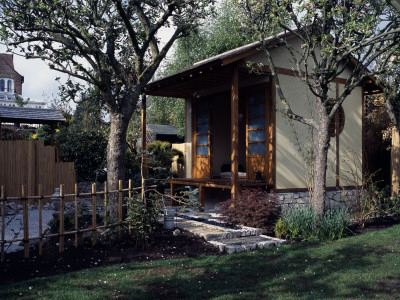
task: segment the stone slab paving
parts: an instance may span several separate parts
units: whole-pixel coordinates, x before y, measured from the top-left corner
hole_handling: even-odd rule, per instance
[[[288,241],[263,235],[261,235],[261,229],[243,226],[239,229],[232,229],[214,225],[203,223],[199,221],[189,220],[181,218],[175,218],[175,227],[186,230],[205,239],[209,243],[217,247],[221,252],[225,251],[229,254],[266,248],[271,246],[278,247],[286,243]]]
[[[225,251],[229,254],[233,253],[237,253],[245,251],[249,251],[257,249],[262,249],[270,247],[279,247],[287,242],[283,240],[267,236],[261,235],[259,236],[251,236],[242,238],[224,239],[217,241],[210,241],[210,243],[219,248],[221,252]]]

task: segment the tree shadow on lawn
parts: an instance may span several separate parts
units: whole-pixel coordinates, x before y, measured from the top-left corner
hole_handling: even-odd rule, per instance
[[[400,257],[399,242],[392,237],[398,235],[399,229],[392,228],[375,236],[374,233],[325,244],[309,242],[231,255],[209,256],[202,256],[195,258],[164,260],[125,264],[87,270],[67,274],[62,277],[45,278],[32,282],[33,290],[27,291],[29,295],[38,295],[37,291],[42,291],[46,297],[54,297],[63,290],[64,297],[81,298],[88,294],[88,299],[105,298],[156,299],[162,297],[166,299],[207,299],[217,297],[224,299],[291,298],[352,298],[371,293],[377,293],[385,297],[392,297],[391,292],[399,286],[399,272],[389,266],[393,259]],[[18,297],[21,290],[17,285],[6,294],[0,293],[10,298]]]
[[[347,243],[341,248],[320,250],[321,245],[310,243],[304,243],[287,247],[264,250],[260,253],[247,253],[217,257],[206,257],[199,259],[195,262],[199,267],[196,275],[188,268],[177,269],[168,282],[161,274],[146,282],[146,297],[164,296],[168,298],[189,298],[194,299],[215,297],[220,296],[237,299],[246,298],[275,298],[279,296],[290,297],[320,298],[343,297],[355,297],[367,292],[371,282],[358,282],[356,278],[358,274],[374,270],[367,267],[382,255],[383,250],[366,248],[353,243]],[[203,268],[199,266],[203,261]],[[330,247],[329,243],[324,247]]]

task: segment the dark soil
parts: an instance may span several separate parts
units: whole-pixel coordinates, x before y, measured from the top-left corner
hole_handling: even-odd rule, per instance
[[[26,280],[32,278],[50,276],[95,267],[124,263],[180,258],[196,257],[202,255],[219,255],[218,249],[211,245],[205,242],[205,240],[185,231],[180,230],[178,234],[174,235],[172,231],[165,230],[160,225],[156,230],[154,235],[146,248],[142,246],[138,246],[136,242],[131,236],[127,235],[120,241],[118,239],[102,241],[92,248],[92,242],[90,238],[83,239],[78,248],[75,248],[71,240],[66,240],[66,246],[65,250],[61,255],[58,251],[58,239],[54,239],[43,246],[43,254],[40,258],[38,255],[38,249],[31,250],[29,259],[24,259],[23,250],[5,255],[5,262],[0,264],[0,286]]]
[[[218,249],[205,242],[203,239],[182,230],[175,236],[172,231],[165,230],[160,226],[156,230],[151,242],[146,249],[137,246],[135,240],[131,237],[127,235],[121,241],[117,240],[103,241],[92,248],[91,239],[83,239],[80,243],[79,247],[75,248],[71,240],[66,240],[66,250],[61,254],[58,252],[57,239],[49,242],[43,248],[43,256],[39,258],[37,249],[32,249],[30,255],[30,259],[23,259],[23,251],[6,254],[4,263],[0,263],[0,285],[5,285],[27,280],[32,278],[50,276],[89,268],[123,263],[160,260],[165,259],[195,257],[202,255],[220,255]],[[355,234],[360,234],[371,231],[380,230],[391,226],[395,224],[400,224],[400,215],[393,215],[384,217],[375,218],[365,223],[364,227],[357,225],[351,226],[351,231]]]

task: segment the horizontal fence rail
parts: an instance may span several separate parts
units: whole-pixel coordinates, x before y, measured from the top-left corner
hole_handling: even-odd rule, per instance
[[[1,262],[3,262],[5,257],[5,245],[22,241],[24,245],[24,257],[29,259],[29,242],[32,240],[38,240],[38,249],[39,255],[43,255],[43,239],[50,238],[59,237],[59,253],[63,252],[65,248],[64,236],[74,235],[74,246],[78,247],[78,233],[92,232],[92,245],[96,246],[96,234],[97,230],[102,229],[118,227],[118,237],[121,239],[123,235],[122,225],[128,223],[123,220],[123,203],[124,193],[131,198],[136,191],[141,191],[143,187],[132,187],[132,180],[128,181],[128,188],[123,188],[123,181],[120,179],[118,190],[107,190],[107,182],[104,182],[104,191],[98,191],[96,183],[92,183],[91,192],[79,193],[77,183],[74,187],[74,193],[65,194],[65,184],[60,184],[60,195],[42,195],[42,185],[38,185],[38,195],[27,196],[27,186],[21,185],[21,196],[15,197],[6,197],[6,187],[2,184],[0,197],[1,205],[1,238],[0,242],[1,246]],[[5,239],[6,221],[6,202],[22,201],[23,231],[23,238]],[[46,233],[43,229],[43,205],[44,201],[51,201],[52,198],[58,198],[60,203],[59,214],[59,233]],[[92,207],[91,226],[86,228],[79,228],[79,209],[78,205],[79,197],[85,197],[90,198]],[[39,222],[38,229],[39,235],[29,237],[29,209],[28,204],[37,203],[38,209],[38,220]],[[66,231],[64,226],[65,224],[65,207],[66,199],[73,200],[68,202],[74,202],[74,230]],[[116,202],[118,205],[118,217],[116,221],[111,223],[107,214],[109,210],[110,198],[113,194],[118,197]],[[102,225],[97,224],[97,205],[98,197],[102,197],[103,207],[103,220]],[[148,188],[153,188],[156,186],[149,186]]]

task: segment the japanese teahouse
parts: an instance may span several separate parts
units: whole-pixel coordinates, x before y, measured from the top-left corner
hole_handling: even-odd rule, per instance
[[[172,75],[148,84],[146,88],[147,95],[181,98],[185,99],[186,113],[185,111],[186,177],[170,179],[172,194],[176,185],[198,186],[202,207],[207,203],[206,189],[227,189],[231,191],[231,198],[236,196],[241,186],[260,186],[291,199],[304,198],[308,190],[308,182],[304,156],[299,150],[312,142],[306,126],[289,120],[280,112],[281,104],[260,43],[256,42],[218,55],[196,63],[191,67]],[[378,92],[375,82],[371,79],[360,84],[348,97],[339,111],[331,137],[331,145],[328,156],[327,186],[330,191],[343,191],[339,186],[350,190],[361,183],[363,174],[364,116],[364,97],[369,94]],[[278,71],[281,85],[294,111],[301,115],[312,116],[313,108],[310,99],[314,97],[302,81],[298,78],[289,59],[290,55],[286,47],[279,45],[278,39],[270,38],[272,56]],[[336,78],[330,92],[333,99],[337,98],[352,70],[349,65],[340,78]],[[293,39],[291,44],[301,48],[301,42],[291,34],[282,34],[280,38]],[[247,67],[249,62],[261,65],[262,72],[253,72]],[[362,161],[360,166],[348,160],[348,152],[356,156]],[[347,175],[349,171],[357,173],[356,182],[347,182]]]

